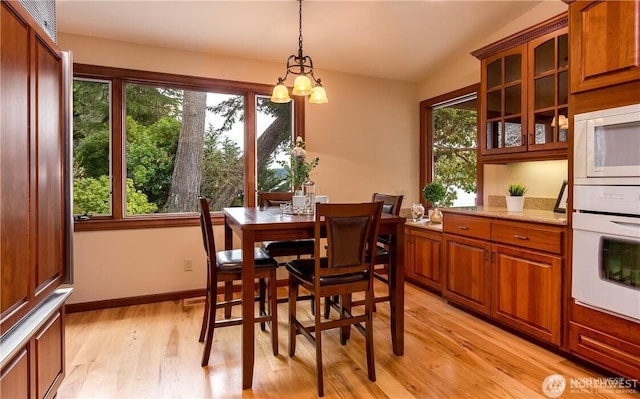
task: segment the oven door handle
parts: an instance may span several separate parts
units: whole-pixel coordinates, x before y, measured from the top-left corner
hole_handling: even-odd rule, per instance
[[[623,228],[631,231],[637,234],[640,234],[640,223],[636,223],[617,221],[611,221],[611,223],[613,223],[621,228]]]

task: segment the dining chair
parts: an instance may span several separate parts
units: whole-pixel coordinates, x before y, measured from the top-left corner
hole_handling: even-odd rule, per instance
[[[373,277],[387,285],[387,292],[389,292],[389,276],[390,253],[389,248],[391,241],[391,235],[385,234],[377,236],[377,244],[376,248]],[[372,202],[383,201],[382,213],[395,215],[399,215],[400,210],[403,199],[403,195],[395,195],[376,193],[372,193]],[[383,302],[387,302],[391,299],[389,294],[380,297],[376,297],[374,292],[373,312],[376,312],[376,303]],[[325,318],[329,317],[331,301],[326,301],[324,310]],[[351,306],[359,306],[364,305],[365,299],[351,301]],[[333,302],[337,302],[338,298],[333,298]],[[383,267],[375,267],[381,265]]]
[[[289,356],[295,356],[297,334],[302,334],[314,344],[316,349],[316,359],[318,396],[324,396],[322,354],[322,330],[341,328],[341,344],[345,346],[351,325],[365,336],[368,378],[372,381],[376,380],[375,372],[372,316],[373,294],[373,264],[382,206],[382,202],[349,204],[317,204],[314,231],[315,240],[314,244],[315,256],[311,259],[298,259],[290,261],[285,265],[290,274],[289,283]],[[298,318],[296,306],[299,286],[312,293],[314,300],[314,323],[305,325]],[[321,315],[321,298],[327,300],[335,296],[340,297],[340,314],[338,319],[323,319]],[[350,305],[352,293],[365,293],[364,312],[356,314],[352,314]],[[322,256],[321,237],[326,230],[326,256]]]
[[[254,304],[243,304],[241,299],[234,299],[225,291],[225,299],[217,302],[218,282],[225,283],[242,280],[242,249],[216,251],[208,200],[200,195],[200,222],[204,247],[207,257],[207,285],[204,312],[199,341],[205,343],[201,364],[203,367],[208,365],[213,341],[214,328],[224,327],[243,324],[242,318],[231,318],[231,313],[226,311],[235,305],[254,306]],[[261,248],[255,248],[255,276],[259,281],[259,294],[257,299],[259,303],[259,316],[255,317],[255,322],[261,322],[261,329],[265,331],[265,322],[270,325],[272,340],[272,348],[274,356],[278,356],[277,311],[277,294],[276,271],[278,263]],[[216,320],[216,309],[225,308],[225,319]],[[269,293],[268,312],[265,308],[266,290],[267,284]]]
[[[271,257],[281,257],[294,256],[298,258],[303,255],[312,255],[314,252],[314,239],[300,239],[296,240],[276,241],[263,241],[262,246]],[[264,209],[268,207],[276,207],[284,203],[292,201],[293,192],[259,192],[259,200],[260,208]]]

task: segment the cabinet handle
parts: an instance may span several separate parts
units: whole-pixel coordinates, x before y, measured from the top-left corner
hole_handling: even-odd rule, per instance
[[[463,225],[459,225],[458,228],[462,230],[467,230],[470,228],[468,227]]]
[[[489,261],[490,257],[489,256],[489,252],[490,251],[486,250],[484,252],[484,259],[485,261]]]
[[[533,145],[535,143],[534,139],[533,134],[529,134],[528,137],[528,145]]]
[[[491,263],[495,263],[495,257],[496,253],[497,252],[493,251],[491,253]]]
[[[526,236],[515,234],[514,237],[521,240],[527,240],[530,239]]]

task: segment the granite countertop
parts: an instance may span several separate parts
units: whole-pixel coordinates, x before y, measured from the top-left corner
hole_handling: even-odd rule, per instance
[[[448,212],[453,213],[471,215],[483,217],[490,217],[518,221],[542,223],[566,226],[567,224],[566,214],[562,213],[556,213],[550,210],[528,209],[525,208],[522,212],[508,212],[506,208],[502,207],[476,206],[472,207],[463,207],[441,208],[442,213]]]
[[[409,217],[404,225],[414,227],[441,232],[442,232],[442,223],[438,224],[432,224],[429,220],[428,218],[424,218],[423,220],[418,222],[413,222]]]

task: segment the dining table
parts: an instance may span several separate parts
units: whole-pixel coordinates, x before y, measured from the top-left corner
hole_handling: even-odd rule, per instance
[[[242,276],[242,304],[254,303],[254,248],[256,244],[265,241],[278,241],[314,238],[315,215],[281,213],[280,207],[230,207],[224,209],[224,237],[225,249],[233,249],[233,239],[234,233],[239,237],[243,255]],[[407,218],[383,213],[379,225],[379,234],[389,234],[391,238],[389,247],[390,253],[389,278],[390,317],[391,342],[394,355],[402,356],[404,352],[404,225]],[[244,305],[242,309],[242,379],[243,389],[249,389],[252,385],[254,366],[255,339],[254,322],[254,307]]]

